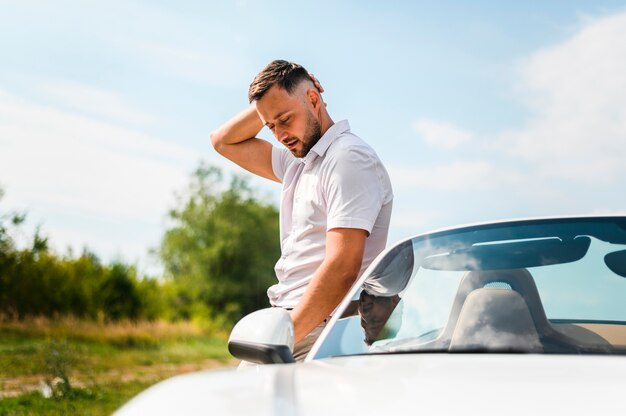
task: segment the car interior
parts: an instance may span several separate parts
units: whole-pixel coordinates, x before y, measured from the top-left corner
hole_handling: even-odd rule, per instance
[[[577,354],[626,354],[626,322],[618,312],[614,321],[581,312],[578,305],[586,297],[578,292],[569,292],[567,273],[561,283],[565,285],[544,293],[545,280],[540,280],[543,294],[549,297],[552,316],[563,316],[576,319],[548,319],[533,273],[538,273],[542,279],[552,280],[551,266],[560,267],[598,256],[617,288],[621,290],[620,278],[626,277],[626,257],[624,229],[610,223],[572,226],[557,224],[552,228],[532,225],[514,233],[509,229],[490,228],[484,233],[451,234],[419,241],[408,240],[394,247],[371,272],[362,287],[368,307],[392,296],[403,298],[398,302],[379,302],[392,307],[382,316],[389,321],[383,330],[374,325],[379,336],[374,339],[366,326],[373,322],[364,307],[358,308],[359,315],[343,317],[337,323],[337,340],[325,344],[316,357],[366,353],[440,352],[493,352]],[[414,307],[425,299],[414,298],[419,291],[412,288],[420,271],[430,272],[434,283],[438,276],[452,275],[449,297],[450,307],[442,310],[440,325],[410,327],[396,336],[390,320],[410,321],[402,302],[413,307],[412,314],[429,314]],[[554,296],[576,296],[572,305],[573,313],[554,313]],[[359,345],[345,341],[355,339],[355,322],[359,322],[365,337],[361,337],[365,344]],[[589,270],[596,272],[601,265],[594,262]],[[586,258],[593,240],[594,254]],[[599,247],[608,251],[599,256]],[[341,331],[351,335],[342,338]],[[572,270],[580,270],[577,264]]]
[[[446,350],[450,352],[484,352],[571,353],[614,353],[619,349],[623,350],[626,343],[626,326],[622,324],[548,321],[534,280],[528,269],[522,269],[490,270],[475,270],[466,272],[461,280],[445,327],[440,330],[435,338],[431,337],[425,343],[422,336],[411,340],[396,340],[385,345],[381,350],[392,352],[423,350]]]

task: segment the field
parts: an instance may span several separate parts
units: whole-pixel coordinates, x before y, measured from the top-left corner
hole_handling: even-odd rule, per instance
[[[150,385],[173,375],[198,370],[237,365],[227,351],[225,333],[205,328],[188,322],[174,323],[158,322],[105,324],[69,319],[53,320],[41,318],[18,322],[0,322],[0,415],[107,415],[136,394]]]

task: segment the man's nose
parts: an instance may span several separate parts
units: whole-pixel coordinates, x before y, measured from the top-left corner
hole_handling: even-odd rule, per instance
[[[282,130],[277,127],[275,129],[275,134],[278,141],[284,144],[288,139],[289,135],[288,134],[285,130]]]

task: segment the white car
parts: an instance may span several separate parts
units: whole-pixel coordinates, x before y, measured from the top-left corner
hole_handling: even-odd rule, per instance
[[[230,335],[229,348],[232,354],[247,361],[265,364],[178,376],[155,385],[133,399],[118,411],[118,415],[285,415],[474,414],[478,415],[623,414],[626,385],[626,217],[581,217],[504,221],[452,228],[423,234],[396,244],[378,257],[345,298],[303,364],[292,362],[293,326],[286,311],[276,308],[255,312],[241,320]],[[352,311],[353,299],[358,299],[358,309]]]

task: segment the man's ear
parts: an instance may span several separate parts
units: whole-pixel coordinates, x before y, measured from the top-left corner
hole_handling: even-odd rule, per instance
[[[321,98],[318,92],[315,88],[312,88],[307,90],[307,98],[309,102],[310,102],[314,109],[317,109],[321,104]]]

